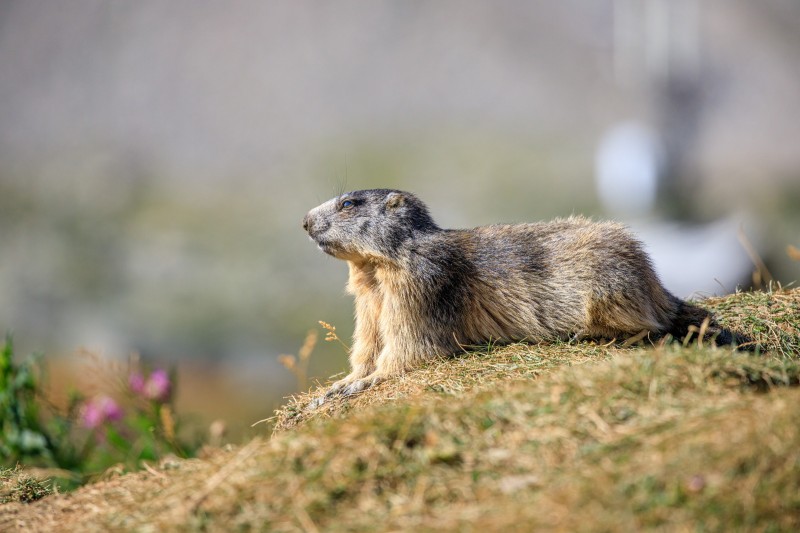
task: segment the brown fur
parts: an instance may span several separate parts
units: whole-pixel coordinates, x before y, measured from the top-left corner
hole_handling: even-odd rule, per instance
[[[465,346],[490,342],[539,341],[588,337],[624,338],[644,331],[683,336],[690,325],[700,325],[709,313],[673,296],[661,285],[641,245],[622,224],[594,221],[578,217],[529,224],[485,226],[467,230],[444,230],[435,225],[423,203],[411,193],[381,189],[347,193],[317,207],[306,216],[303,227],[324,252],[349,262],[348,291],[355,296],[355,330],[350,360],[353,372],[333,385],[329,394],[354,394],[390,376],[400,374],[433,357],[451,355]]]

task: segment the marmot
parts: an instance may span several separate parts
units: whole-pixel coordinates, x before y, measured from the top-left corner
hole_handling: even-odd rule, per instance
[[[621,223],[597,222],[577,216],[545,222],[488,226],[462,230],[441,229],[433,220],[425,204],[413,194],[396,190],[376,189],[345,193],[311,210],[303,219],[303,228],[323,252],[349,263],[348,291],[355,296],[355,329],[350,358],[352,373],[333,384],[328,393],[350,395],[414,367],[429,358],[454,354],[466,346],[491,342],[538,341],[591,337],[624,338],[646,331],[683,339],[691,325],[699,326],[708,318],[718,345],[732,342],[731,333],[716,326],[708,312],[672,295],[661,284],[643,247]]]

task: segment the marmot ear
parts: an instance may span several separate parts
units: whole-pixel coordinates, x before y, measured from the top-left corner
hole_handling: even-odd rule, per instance
[[[405,201],[405,197],[402,193],[396,192],[392,192],[386,196],[386,206],[390,208],[395,208],[404,205]]]

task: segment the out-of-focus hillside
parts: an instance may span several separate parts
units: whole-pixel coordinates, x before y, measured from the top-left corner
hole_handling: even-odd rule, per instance
[[[0,294],[0,327],[14,331],[20,353],[38,349],[62,356],[83,345],[116,358],[136,349],[147,357],[202,361],[207,374],[273,404],[295,384],[275,358],[294,351],[318,319],[335,323],[344,338],[351,329],[351,303],[343,293],[346,266],[319,254],[299,228],[302,214],[340,189],[386,186],[413,190],[426,200],[443,227],[545,218],[577,212],[604,216],[593,186],[595,149],[607,128],[632,118],[658,127],[664,120],[660,79],[682,66],[694,79],[697,122],[686,164],[695,178],[690,197],[699,218],[712,218],[733,210],[750,210],[765,226],[760,244],[776,277],[790,282],[798,271],[781,253],[800,227],[800,155],[795,141],[800,138],[800,9],[792,2],[707,1],[475,2],[400,3],[388,2],[158,2],[114,3],[80,0],[66,6],[8,0],[0,8]],[[345,367],[343,351],[319,345],[311,374],[324,377]]]

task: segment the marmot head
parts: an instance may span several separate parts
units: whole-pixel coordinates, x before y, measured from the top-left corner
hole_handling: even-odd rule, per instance
[[[303,227],[321,250],[335,257],[346,260],[359,261],[397,258],[406,242],[420,234],[438,230],[424,203],[411,193],[385,189],[374,189],[349,192],[332,199],[311,210],[304,218]]]

